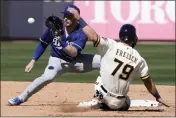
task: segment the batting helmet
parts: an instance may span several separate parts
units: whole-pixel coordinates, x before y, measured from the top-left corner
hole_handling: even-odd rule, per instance
[[[132,43],[131,47],[133,47],[134,48],[137,42],[138,38],[136,33],[136,29],[133,25],[129,24],[126,24],[122,26],[119,33],[119,37],[122,42],[128,43]]]

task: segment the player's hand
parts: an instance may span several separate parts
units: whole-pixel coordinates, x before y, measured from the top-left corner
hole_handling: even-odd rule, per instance
[[[26,65],[25,72],[31,72],[32,68],[34,67],[35,61],[36,60],[31,60],[27,66]]]
[[[76,9],[72,8],[68,8],[68,11],[73,14],[74,18],[79,21],[80,17],[80,15],[78,11]]]
[[[163,105],[167,107],[171,107],[165,103],[162,98],[157,99],[155,100],[157,101]]]

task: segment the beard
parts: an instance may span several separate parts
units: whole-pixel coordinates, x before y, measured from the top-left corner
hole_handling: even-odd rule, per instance
[[[66,20],[65,22],[64,20],[64,26],[67,27],[71,27],[72,26],[72,22],[70,20]]]

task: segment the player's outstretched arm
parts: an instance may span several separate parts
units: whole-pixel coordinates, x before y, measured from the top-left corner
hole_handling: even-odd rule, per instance
[[[87,36],[89,41],[95,42],[94,43],[94,45],[97,41],[99,36],[94,29],[93,29],[81,18],[79,13],[78,12],[78,11],[73,8],[69,8],[69,10],[68,8],[69,12],[73,14],[75,19],[78,21],[79,21],[80,25],[81,28],[82,26],[83,31]]]
[[[155,85],[150,77],[148,76],[147,78],[143,79],[142,79],[144,83],[145,86],[150,93],[155,97],[158,102],[166,106],[167,107],[168,107],[170,106],[166,104],[161,97],[158,92]]]
[[[32,59],[27,65],[25,68],[25,72],[31,72],[32,68],[33,68],[35,63],[40,57],[44,52],[48,45],[47,45],[42,42],[40,42],[37,47],[35,51],[34,55]]]
[[[162,99],[157,90],[155,85],[149,75],[149,69],[147,64],[144,58],[141,58],[141,62],[138,68],[138,73],[140,76],[143,82],[149,93],[150,93],[155,97],[158,102],[168,107],[168,106]]]
[[[25,72],[31,72],[32,68],[34,67],[35,61],[33,58],[27,65],[25,68]]]
[[[100,36],[88,25],[84,27],[83,30],[86,35],[87,35],[88,39],[88,40],[93,42],[94,46],[100,41]],[[84,19],[80,19],[80,23],[81,21],[83,22],[85,21],[82,21]]]
[[[29,62],[25,68],[25,72],[31,72],[32,68],[33,68],[35,63],[40,57],[44,52],[46,49],[48,45],[48,41],[46,41],[50,38],[48,37],[49,35],[49,30],[47,29],[40,39],[40,41],[38,45],[37,46],[31,61]]]
[[[72,13],[75,19],[79,22],[80,26],[82,29],[84,33],[88,38],[89,41],[92,41],[94,46],[97,47],[98,47],[98,49],[101,55],[105,54],[106,52],[109,48],[110,46],[111,48],[111,42],[110,44],[111,40],[110,42],[107,38],[100,37],[93,28],[92,28],[81,18],[79,13],[78,12],[78,11],[73,8],[70,8],[68,9],[70,13]]]

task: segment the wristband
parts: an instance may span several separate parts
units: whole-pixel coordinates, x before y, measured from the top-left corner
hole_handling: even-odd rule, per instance
[[[161,98],[158,92],[156,90],[155,93],[152,95],[157,99]]]
[[[97,47],[99,45],[100,41],[100,37],[101,36],[97,35],[97,39],[93,44],[94,47]]]
[[[81,28],[85,28],[83,27],[87,26],[87,24],[81,17],[79,23]]]

